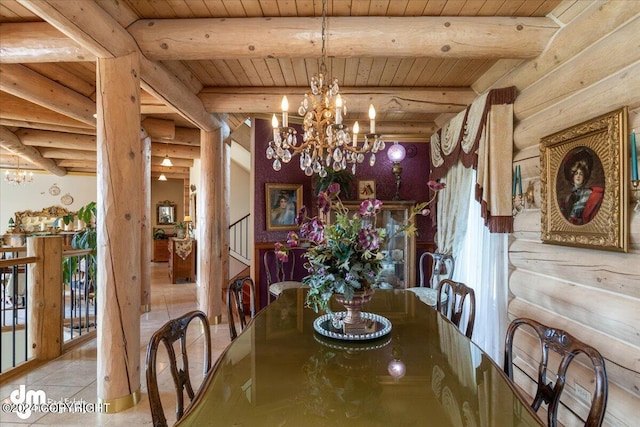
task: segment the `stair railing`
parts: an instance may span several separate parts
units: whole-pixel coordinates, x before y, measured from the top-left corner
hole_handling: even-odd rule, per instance
[[[247,214],[229,226],[229,244],[230,252],[247,260],[250,260],[249,247],[249,220],[250,214]]]

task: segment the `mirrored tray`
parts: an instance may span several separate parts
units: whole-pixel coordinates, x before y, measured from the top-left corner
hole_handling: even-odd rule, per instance
[[[368,332],[359,334],[344,334],[341,328],[334,326],[334,320],[346,317],[347,311],[341,312],[328,313],[315,319],[313,324],[314,330],[323,336],[339,340],[348,341],[366,341],[380,338],[390,333],[392,328],[391,322],[383,316],[377,314],[366,312],[360,313],[364,319],[371,321],[371,326],[372,332]]]
[[[314,339],[322,345],[332,349],[353,352],[374,350],[385,347],[391,342],[391,336],[386,336],[379,339],[367,341],[339,341],[326,338],[318,334],[314,334]]]

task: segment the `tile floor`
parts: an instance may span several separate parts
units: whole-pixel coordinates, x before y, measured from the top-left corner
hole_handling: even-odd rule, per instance
[[[141,374],[141,401],[131,409],[115,414],[85,413],[33,414],[23,421],[14,413],[0,412],[0,423],[3,427],[32,425],[33,426],[53,425],[62,426],[105,426],[152,425],[147,394],[145,372],[146,347],[151,334],[169,319],[197,308],[196,297],[196,287],[194,283],[181,283],[173,285],[169,282],[166,263],[152,263],[152,295],[151,312],[141,315],[141,340],[140,344]],[[25,385],[26,390],[43,390],[49,399],[57,401],[66,399],[91,403],[97,402],[97,389],[96,380],[97,358],[96,340],[93,339],[56,359],[26,374],[13,378],[7,383],[0,386],[0,395],[2,403],[9,402],[9,394],[21,385]],[[170,426],[175,422],[175,393],[172,379],[166,363],[166,354],[164,350],[159,353],[158,378],[165,414]],[[196,321],[190,325],[190,332],[188,336],[188,346],[191,376],[194,389],[198,387],[202,380],[203,341],[200,329]],[[229,343],[229,330],[225,319],[221,325],[211,325],[212,336],[213,360],[217,358]]]

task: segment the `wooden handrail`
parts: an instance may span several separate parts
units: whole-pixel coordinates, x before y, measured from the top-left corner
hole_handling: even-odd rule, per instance
[[[24,257],[5,259],[0,260],[0,268],[10,267],[18,265],[27,264],[37,262],[38,258],[39,257],[31,256],[29,257]]]

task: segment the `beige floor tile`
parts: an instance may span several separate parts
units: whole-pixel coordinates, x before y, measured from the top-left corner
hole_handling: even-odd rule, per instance
[[[26,420],[21,420],[14,414],[0,414],[2,427],[7,426],[43,425],[74,426],[110,426],[143,425],[152,424],[147,393],[145,370],[146,348],[151,335],[169,319],[197,309],[196,286],[192,283],[170,284],[167,273],[167,264],[155,263],[152,267],[152,288],[151,311],[141,315],[140,351],[141,369],[141,400],[135,407],[117,414],[86,413],[82,414],[34,414]],[[66,399],[97,403],[96,369],[97,351],[95,338],[69,351],[57,359],[21,376],[14,378],[8,383],[0,386],[0,398],[8,401],[10,393],[22,383],[29,389],[41,389],[53,400]],[[194,321],[187,336],[187,343],[192,383],[195,389],[201,384],[204,355],[202,333],[199,327],[193,328],[198,321]],[[171,426],[175,421],[175,391],[168,365],[168,359],[165,352],[159,352],[158,381],[166,416]],[[211,325],[212,343],[212,365],[229,343],[228,324]]]

